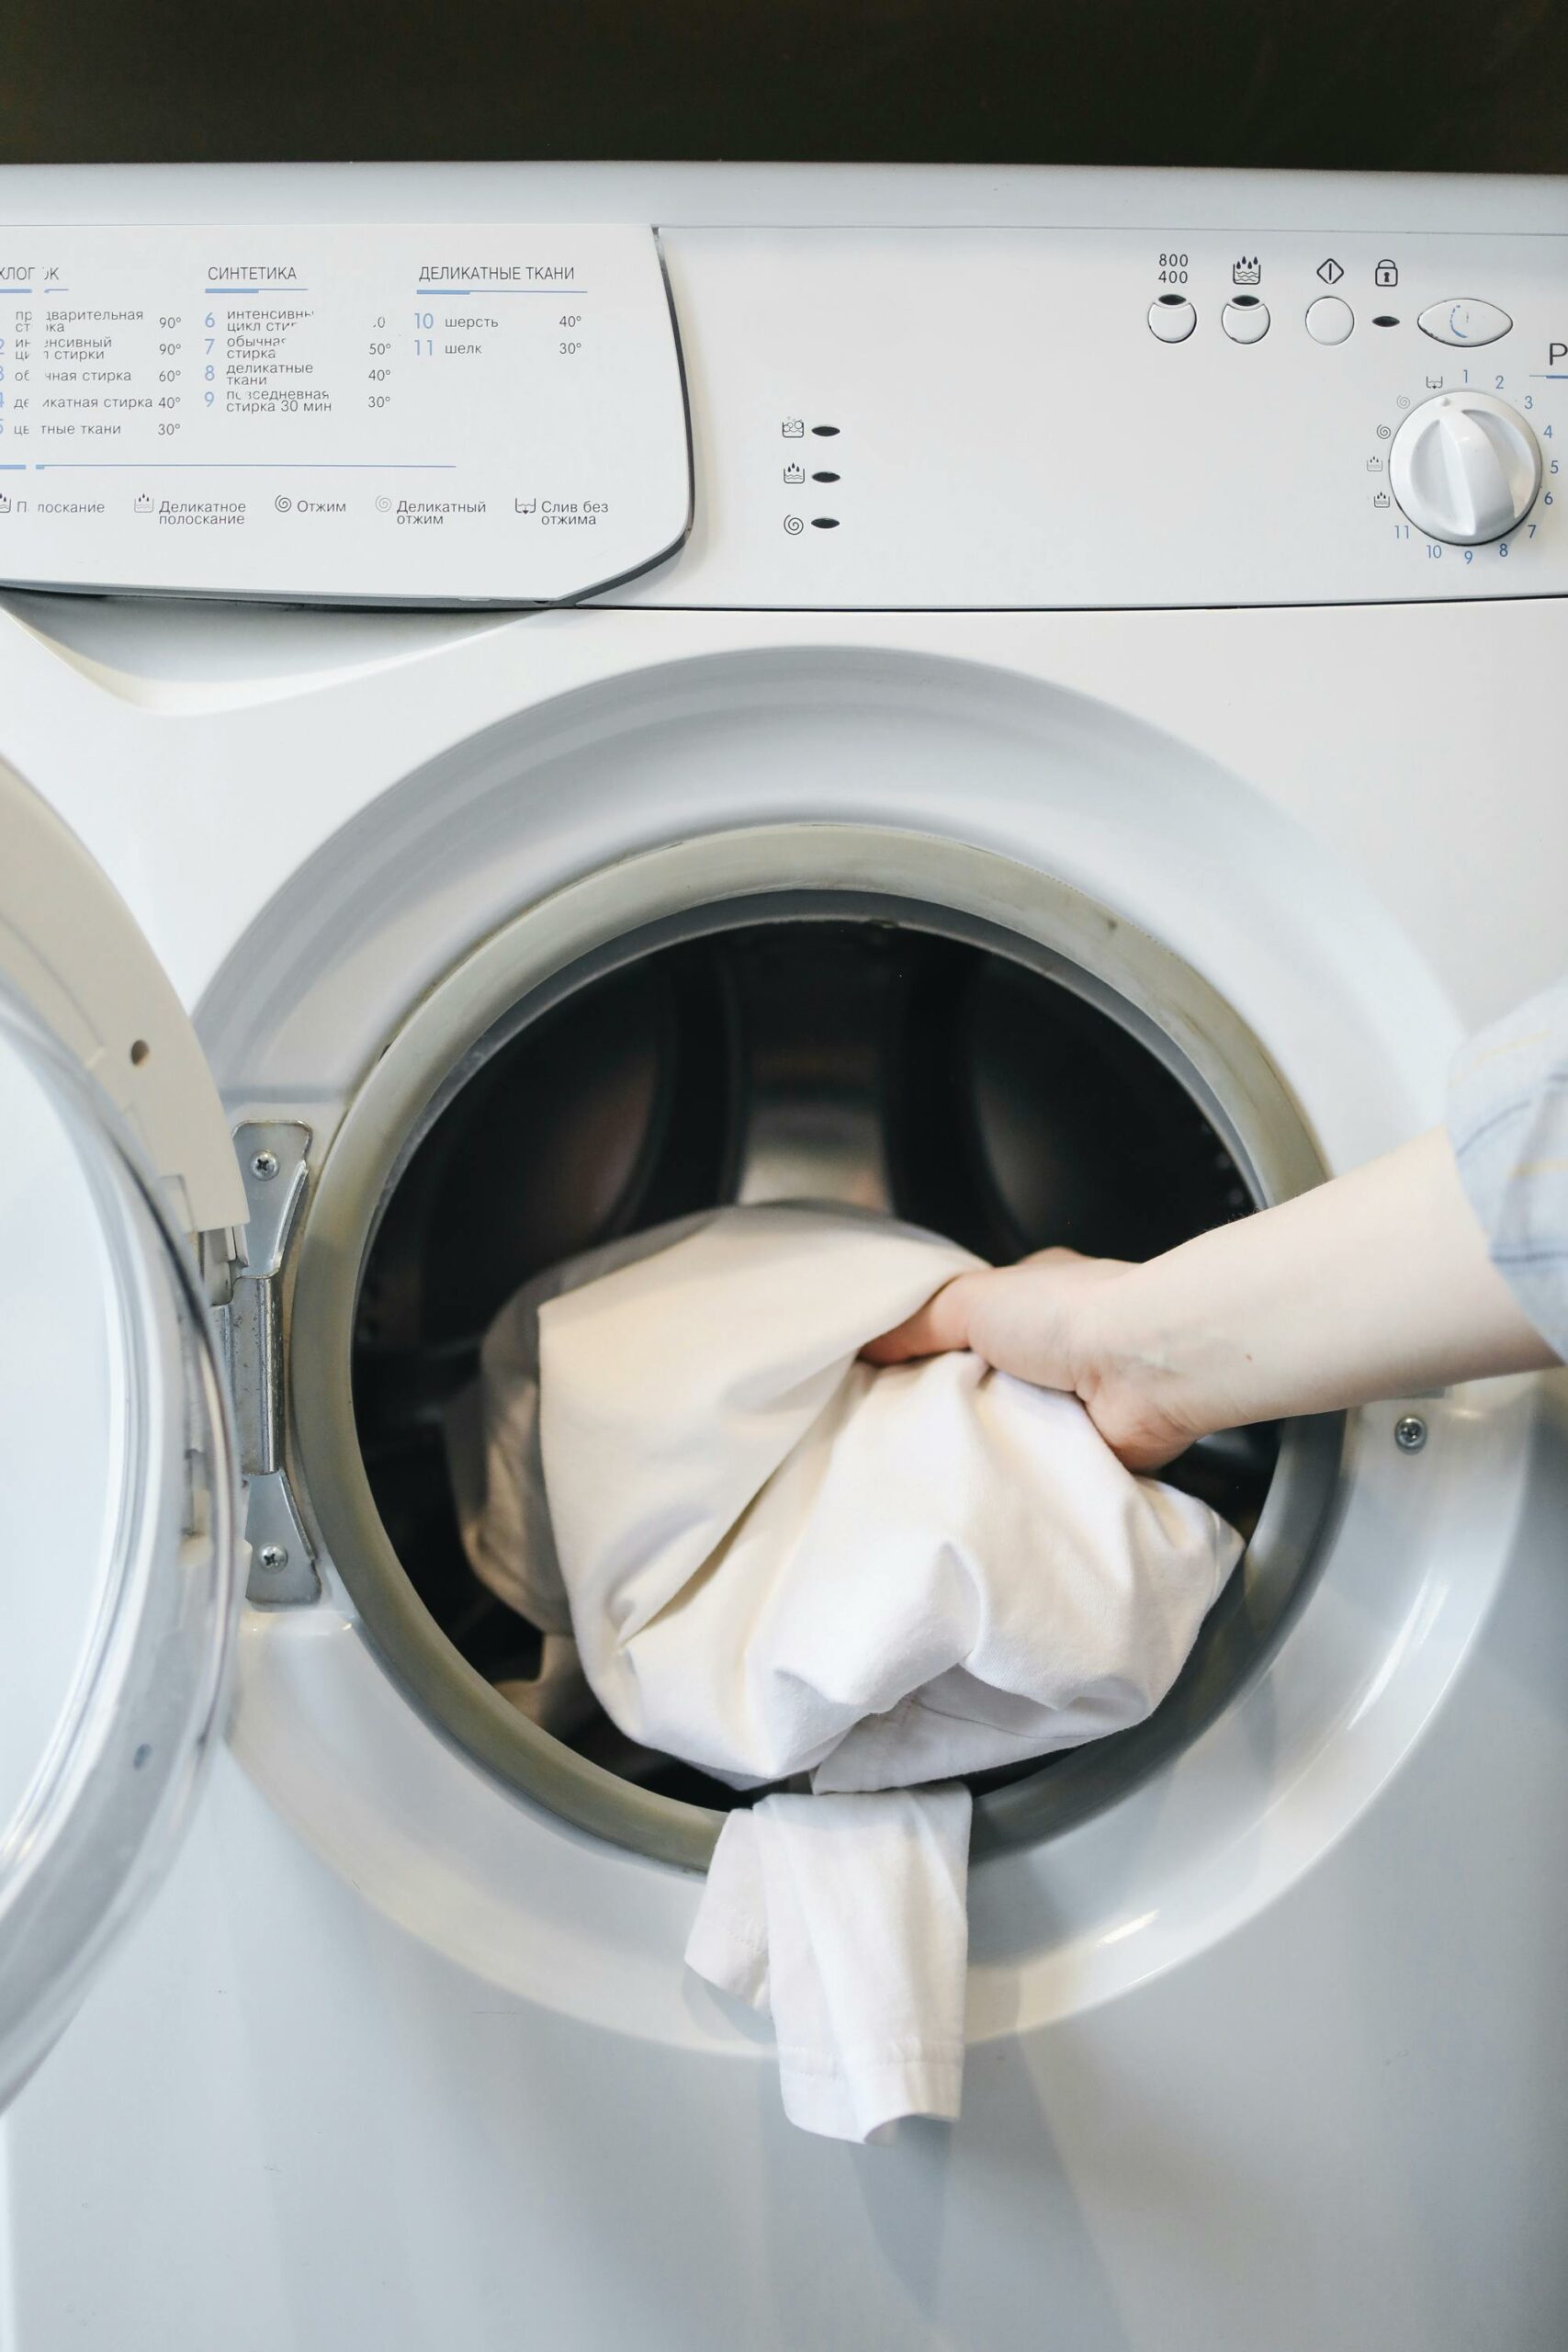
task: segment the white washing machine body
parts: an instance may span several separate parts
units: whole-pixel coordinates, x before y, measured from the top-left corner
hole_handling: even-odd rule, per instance
[[[158,424],[160,339],[193,402],[206,366],[177,298],[188,253],[283,324],[223,322],[219,360],[284,452],[256,493],[226,443],[197,487],[143,489],[159,457],[14,456],[0,674],[7,791],[0,945],[28,1090],[62,1089],[141,1190],[126,1328],[165,1317],[136,1378],[187,1396],[186,1428],[116,1417],[78,1220],[109,1216],[28,1094],[6,1250],[29,1269],[5,1365],[18,1419],[17,1608],[79,1713],[73,1628],[104,1626],[107,1587],[52,1565],[107,1521],[93,1430],[155,1428],[182,1504],[162,1536],[186,1667],[168,1787],[113,1847],[71,1846],[80,1788],[47,1815],[86,1924],[12,2034],[28,2072],[97,1980],[6,2118],[9,2335],[20,2348],[496,2345],[1065,2346],[1089,2352],[1554,2346],[1568,2301],[1562,2249],[1568,1454],[1552,1383],[1499,1382],[1352,1416],[1279,1624],[1170,1749],[1036,1835],[998,1835],[976,1864],[965,2112],[860,2151],[784,2126],[766,2031],[682,1973],[705,1817],[674,1803],[626,1815],[607,1774],[531,1784],[501,1756],[498,1709],[428,1627],[423,1684],[400,1632],[352,1430],[346,1315],[388,1184],[510,1001],[720,908],[924,910],[1057,958],[1173,1057],[1265,1199],[1314,1166],[1345,1169],[1438,1118],[1455,1043],[1561,969],[1568,824],[1556,743],[1568,543],[1551,488],[1563,391],[1565,193],[1557,185],[976,172],[229,168],[0,175],[30,330],[34,425],[114,422],[85,380],[133,313],[130,434]],[[1478,541],[1419,527],[1385,485],[1405,419],[1477,390],[1525,424],[1542,468],[1523,514]],[[482,472],[439,496],[349,482],[344,403],[402,398],[428,331],[444,390]],[[498,472],[491,408],[507,288],[548,311],[545,357],[597,366],[609,390],[539,393],[539,439]],[[364,294],[326,409],[298,414],[320,286]],[[107,1727],[84,1787],[162,1766],[151,1738],[114,1748],[141,1698],[107,1635]],[[1428,499],[1505,494],[1511,458],[1483,421],[1425,480]],[[382,257],[420,273],[388,295],[395,379],[378,378]],[[1352,318],[1339,344],[1308,324],[1329,284]],[[610,481],[556,457],[618,435]],[[229,1333],[209,1348],[184,1228]],[[331,484],[302,487],[304,445],[334,450]],[[34,1396],[17,1370],[70,1322]],[[250,1508],[249,1600],[228,1507]]]

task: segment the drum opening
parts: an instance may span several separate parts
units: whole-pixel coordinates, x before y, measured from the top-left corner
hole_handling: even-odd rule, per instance
[[[810,1199],[856,1203],[930,1227],[1000,1263],[1056,1242],[1096,1255],[1145,1259],[1258,1204],[1259,1184],[1170,1043],[1061,960],[935,910],[825,901],[711,909],[591,957],[510,1008],[454,1073],[392,1173],[365,1261],[354,1330],[354,1407],[365,1467],[386,1535],[434,1624],[473,1668],[557,1741],[651,1796],[716,1809],[747,1801],[683,1764],[625,1740],[533,1628],[479,1583],[463,1553],[446,1460],[444,1420],[452,1397],[473,1378],[490,1319],[529,1277],[583,1249],[725,1202]],[[1280,1432],[1260,1428],[1196,1447],[1168,1473],[1253,1535],[1277,1468]],[[1088,1771],[1077,1750],[986,1779],[998,1821],[1042,1808],[1024,1783],[1113,1787],[1124,1747],[1129,1778],[1148,1770],[1149,1725],[1104,1742]],[[1238,1579],[1213,1613],[1168,1713],[1184,1692],[1228,1688],[1256,1651]],[[1041,1819],[1086,1809],[1056,1799]]]

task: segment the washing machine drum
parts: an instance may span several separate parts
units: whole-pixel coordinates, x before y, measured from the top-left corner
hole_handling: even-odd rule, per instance
[[[1049,1244],[1142,1260],[1251,1206],[1242,1172],[1196,1098],[1148,1043],[1061,975],[904,921],[762,920],[656,946],[504,1023],[412,1152],[389,1198],[366,1267],[356,1329],[355,1399],[362,1446],[378,1507],[403,1566],[447,1637],[494,1682],[539,1675],[539,1636],[477,1584],[458,1540],[441,1433],[447,1401],[475,1373],[479,1344],[492,1316],[536,1272],[593,1244],[723,1202],[817,1198],[885,1209],[1000,1262]],[[1267,1430],[1190,1458],[1177,1476],[1247,1530],[1269,1483],[1274,1440]],[[632,1752],[597,1711],[567,1707],[560,1720],[573,1747],[661,1792],[711,1804],[732,1800],[681,1764]]]

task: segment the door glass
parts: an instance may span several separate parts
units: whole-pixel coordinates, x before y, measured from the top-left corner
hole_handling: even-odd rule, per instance
[[[240,1579],[225,1406],[208,1316],[185,1244],[171,1232],[99,1091],[10,1001],[0,995],[0,2100],[23,2082],[74,2008],[99,1958],[151,1891],[170,1857],[215,1732]]]

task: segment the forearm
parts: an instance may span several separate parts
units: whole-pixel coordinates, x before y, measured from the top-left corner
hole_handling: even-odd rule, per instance
[[[1101,1285],[1085,1306],[1094,1329],[1089,1353],[1103,1382],[1135,1384],[1178,1427],[1193,1433],[1280,1416],[1340,1408],[1493,1374],[1538,1368],[1556,1360],[1489,1261],[1484,1237],[1464,1196],[1445,1135],[1437,1129],[1378,1160],[1278,1207],[1208,1234]]]

